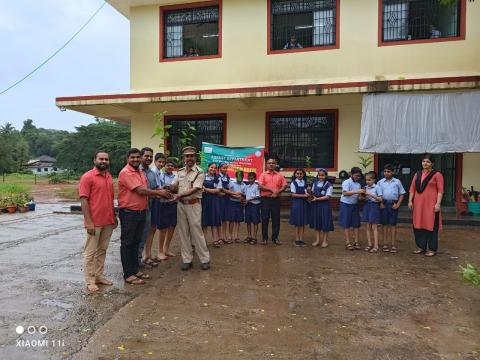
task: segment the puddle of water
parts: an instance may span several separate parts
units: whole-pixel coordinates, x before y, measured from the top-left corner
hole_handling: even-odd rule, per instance
[[[40,304],[49,306],[53,306],[60,307],[60,308],[68,310],[72,308],[74,306],[70,303],[62,302],[63,301],[52,299],[45,299],[41,301]]]

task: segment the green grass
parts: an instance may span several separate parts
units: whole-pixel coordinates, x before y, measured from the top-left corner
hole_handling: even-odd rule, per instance
[[[34,174],[23,174],[15,173],[11,174],[0,175],[0,184],[15,184],[34,185],[36,180],[36,185],[37,184],[48,184],[48,176],[36,176],[36,179]]]
[[[0,181],[0,194],[11,194],[28,193],[30,190],[30,186],[26,185],[27,184],[13,183],[1,183]]]
[[[73,188],[68,188],[56,189],[55,192],[56,195],[61,198],[71,200],[78,201],[79,197],[78,191],[77,187]]]

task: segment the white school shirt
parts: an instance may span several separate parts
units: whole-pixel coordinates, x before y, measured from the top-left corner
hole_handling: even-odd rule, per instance
[[[244,195],[245,195],[246,187],[245,183],[242,180],[241,184],[236,181],[231,180],[229,184],[229,190],[233,192],[239,192]],[[230,200],[237,202],[240,202],[240,199],[236,198],[230,197]]]
[[[366,193],[377,196],[382,196],[382,191],[380,187],[374,184],[374,185],[370,187],[368,185],[365,187]],[[381,201],[377,201],[377,200],[370,197],[366,197],[368,202],[373,202],[378,203]]]
[[[300,187],[304,186],[305,188],[304,194],[307,194],[307,188],[304,180],[303,179],[301,180],[295,179],[291,182],[290,189],[291,193],[294,194],[296,193],[296,191],[294,183],[295,181],[298,187],[299,185]]]
[[[257,182],[254,182],[256,183],[246,185],[245,192],[246,200],[249,201],[250,199],[250,203],[255,204],[260,204],[261,201],[258,197],[260,197],[260,190]],[[258,198],[259,199],[251,200],[254,198]]]
[[[357,194],[346,196],[343,193],[361,189],[361,187],[360,183],[356,182],[351,178],[349,178],[342,183],[342,193],[341,198],[340,201],[347,204],[357,204],[359,195]]]
[[[165,186],[169,186],[176,181],[176,176],[174,173],[168,174],[162,171],[160,176],[157,179],[157,184],[159,183],[159,179],[161,184],[160,186],[159,184],[159,188],[163,188]],[[160,198],[160,202],[166,202],[170,201],[168,199]]]

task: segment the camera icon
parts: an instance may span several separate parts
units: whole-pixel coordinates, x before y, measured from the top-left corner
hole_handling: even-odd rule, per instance
[[[28,326],[26,330],[29,335],[34,334],[37,332],[43,335],[47,333],[48,332],[48,328],[46,326],[42,325],[37,328],[37,327],[31,325],[29,326]],[[20,325],[21,326],[17,326],[15,330],[18,335],[21,335],[26,332],[24,327]]]

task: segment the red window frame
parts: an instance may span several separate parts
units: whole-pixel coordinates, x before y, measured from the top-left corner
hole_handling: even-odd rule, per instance
[[[222,12],[223,14],[222,5],[222,0],[211,0],[213,1],[208,1],[192,3],[188,3],[175,5],[162,6],[160,7],[159,30],[160,34],[159,53],[159,61],[162,62],[187,61],[220,58],[222,57]],[[164,37],[165,39],[164,30],[164,20],[165,12],[175,10],[180,10],[194,8],[208,7],[210,6],[218,6],[219,10],[218,29],[218,54],[214,55],[209,55],[190,57],[164,58]]]
[[[199,121],[205,120],[216,119],[221,119],[223,122],[223,143],[218,145],[227,145],[227,113],[218,113],[216,114],[201,114],[179,115],[170,115],[164,117],[164,126],[176,120],[187,120],[191,119]],[[166,138],[164,141],[164,149],[168,151],[168,143]],[[197,149],[198,152],[201,149]]]
[[[451,37],[428,39],[404,40],[391,41],[383,42],[383,0],[378,0],[378,46],[390,46],[411,44],[430,43],[452,41],[456,41],[465,40],[466,36],[466,0],[460,0],[460,35],[455,37]]]
[[[333,158],[334,166],[326,169],[329,171],[338,171],[338,138],[339,116],[339,109],[318,109],[316,110],[309,110],[287,111],[280,111],[268,112],[266,113],[265,128],[265,152],[268,153],[270,145],[270,120],[272,116],[279,115],[303,115],[323,113],[330,113],[334,114],[335,121],[334,124],[334,151]],[[296,170],[293,168],[283,168],[282,171],[291,171]],[[317,168],[305,168],[306,171],[316,171]]]
[[[340,48],[340,0],[336,0],[336,25],[335,29],[336,35],[336,42],[334,45],[322,46],[318,46],[306,48],[298,49],[289,49],[271,50],[271,26],[272,22],[271,7],[271,0],[267,0],[267,55],[277,54],[292,53],[314,51],[331,50]]]

